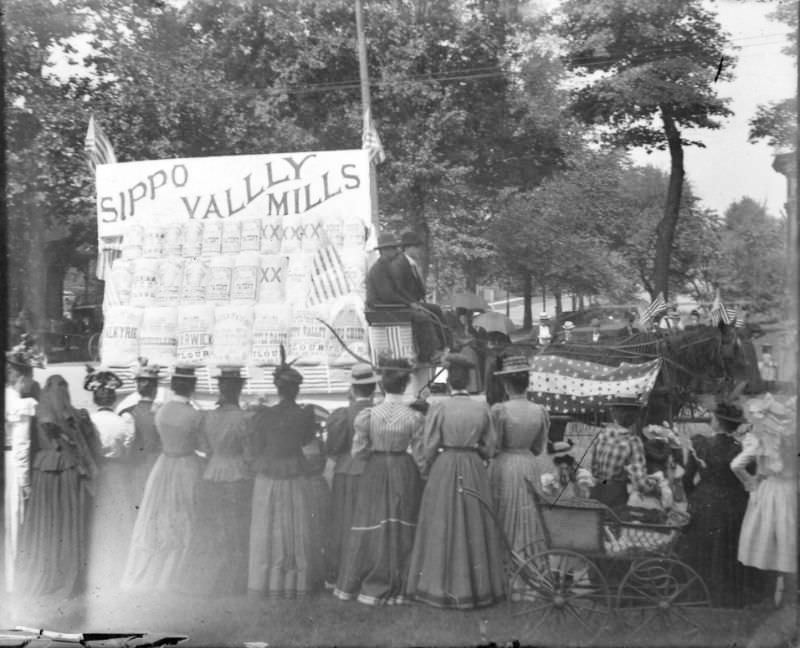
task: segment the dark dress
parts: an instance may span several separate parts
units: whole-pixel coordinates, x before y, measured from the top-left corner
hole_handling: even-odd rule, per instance
[[[250,423],[247,453],[255,476],[249,544],[248,591],[265,595],[292,598],[309,594],[322,585],[324,574],[315,529],[313,493],[308,466],[301,449],[315,438],[315,421],[313,408],[300,406],[295,403],[283,401],[273,407],[265,407],[255,413]]]
[[[683,560],[695,569],[705,582],[709,590],[713,607],[740,607],[744,604],[745,590],[745,571],[737,561],[737,549],[742,521],[747,504],[747,494],[741,483],[731,470],[730,463],[742,450],[741,444],[728,434],[717,434],[712,437],[695,436],[692,440],[698,458],[705,462],[705,467],[701,466],[695,458],[690,456],[684,478],[684,485],[687,492],[691,521],[682,540],[681,555]],[[693,480],[696,473],[700,473],[700,482],[694,487]]]
[[[94,491],[94,480],[98,472],[97,462],[100,452],[95,430],[86,410],[72,410],[61,425],[46,420],[40,415],[31,450],[33,456],[30,498],[18,545],[18,593],[30,595],[54,595],[66,597],[80,593],[85,587],[89,545],[89,532]]]
[[[182,569],[182,587],[191,594],[228,596],[246,593],[252,486],[252,480],[245,462],[244,453],[246,429],[245,412],[235,405],[225,404],[204,415],[200,437],[200,447],[210,455],[201,480],[196,483],[194,494],[195,514],[188,551]]]
[[[148,476],[161,452],[162,446],[155,424],[155,409],[153,400],[143,400],[119,413],[128,413],[134,418],[135,434],[134,441],[130,450],[128,459],[129,479],[129,491],[132,503],[136,506],[140,506]]]
[[[356,416],[363,410],[372,405],[372,399],[367,398],[354,400],[348,407],[335,410],[330,414],[327,424],[326,454],[335,461],[332,483],[331,527],[327,571],[327,577],[330,582],[335,582],[343,559],[343,553],[353,520],[360,480],[364,470],[365,462],[363,458],[352,457],[350,452],[355,431],[353,426]]]

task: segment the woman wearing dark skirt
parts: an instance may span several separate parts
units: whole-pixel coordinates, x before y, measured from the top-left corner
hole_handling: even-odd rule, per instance
[[[209,459],[202,476],[195,487],[194,496],[195,513],[188,550],[182,569],[182,587],[190,594],[228,596],[246,593],[252,487],[253,483],[244,456],[246,429],[245,413],[238,405],[244,381],[239,368],[223,368],[217,377],[220,395],[217,408],[205,414],[200,431],[199,448],[207,454]]]
[[[404,403],[403,396],[410,377],[410,365],[404,361],[393,361],[381,367],[382,383],[387,396],[380,404],[359,413],[354,422],[355,433],[351,453],[353,457],[368,457],[360,481],[355,512],[345,548],[334,595],[343,600],[355,599],[367,605],[388,605],[405,603],[409,559],[413,545],[422,486],[418,468],[408,451],[410,444],[419,452],[424,426],[424,416]]]
[[[466,390],[472,363],[461,355],[453,354],[448,357],[448,382],[451,388],[451,398],[432,407],[427,416],[421,462],[424,474],[430,469],[430,474],[424,491],[409,570],[408,595],[419,601],[441,608],[467,609],[492,605],[504,598],[504,576],[499,532],[491,515],[477,497],[460,491],[462,486],[476,492],[486,502],[492,502],[488,474],[483,461],[493,455],[496,442],[489,410],[485,403],[471,400]]]
[[[747,504],[747,493],[730,467],[730,462],[742,451],[742,446],[733,435],[743,421],[741,409],[734,405],[720,403],[712,416],[711,427],[715,434],[711,437],[695,436],[692,440],[696,456],[690,456],[684,478],[684,485],[687,492],[691,521],[682,540],[681,558],[695,569],[705,582],[709,590],[713,607],[742,607],[745,597],[745,571],[737,561],[737,549],[742,521]],[[694,487],[694,476],[699,473],[701,481]]]
[[[107,370],[97,370],[88,374],[83,387],[93,393],[93,400],[98,409],[90,415],[97,432],[102,453],[92,516],[88,584],[92,595],[100,595],[116,590],[119,586],[136,517],[136,510],[129,497],[129,470],[126,460],[135,435],[133,418],[128,414],[116,415],[112,408],[116,399],[116,390],[123,384],[117,375]]]
[[[141,507],[137,517],[122,583],[123,589],[148,591],[177,589],[180,583],[180,568],[188,549],[194,515],[194,489],[201,476],[201,464],[197,452],[203,415],[189,403],[196,381],[193,367],[176,367],[170,383],[174,396],[157,411],[155,423],[163,448],[147,480]]]
[[[249,545],[248,590],[250,594],[292,598],[305,596],[321,586],[324,576],[315,524],[312,486],[308,476],[309,468],[301,449],[315,438],[315,420],[313,408],[300,406],[295,402],[303,376],[284,362],[275,371],[273,376],[280,400],[277,405],[258,410],[250,421],[248,456],[255,475]]]
[[[85,587],[90,519],[99,451],[96,433],[86,410],[78,410],[71,405],[67,381],[59,374],[48,378],[41,393],[37,413],[37,430],[32,442],[32,468],[31,495],[18,546],[18,593],[30,595],[52,595],[67,597],[81,593]]]
[[[331,583],[336,582],[356,508],[359,483],[365,466],[365,459],[352,457],[351,451],[354,434],[354,422],[358,414],[365,409],[373,406],[373,395],[379,379],[369,364],[356,364],[351,371],[351,398],[348,407],[334,410],[328,418],[327,427],[326,454],[334,460],[334,468],[332,486],[331,537],[329,546],[328,579]]]

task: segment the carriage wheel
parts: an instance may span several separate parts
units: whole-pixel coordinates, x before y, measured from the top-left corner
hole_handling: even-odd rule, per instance
[[[595,563],[578,553],[566,550],[548,550],[536,554],[520,564],[511,579],[509,590],[509,601],[514,637],[524,644],[551,635],[561,644],[565,642],[582,645],[596,638],[609,624],[612,613],[611,601],[606,580]]]
[[[633,562],[619,586],[617,594],[617,608],[628,627],[637,635],[644,630],[657,632],[677,627],[685,627],[688,633],[696,633],[700,628],[704,614],[711,604],[709,592],[704,582],[694,569],[674,558],[667,557],[638,560]]]
[[[95,362],[100,362],[100,355],[101,335],[98,333],[93,333],[89,338],[87,345],[87,350],[90,361]]]

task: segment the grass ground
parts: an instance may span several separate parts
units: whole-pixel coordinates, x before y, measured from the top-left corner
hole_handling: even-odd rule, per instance
[[[171,632],[190,636],[186,646],[242,646],[244,642],[262,642],[271,646],[437,646],[508,645],[516,639],[523,645],[580,645],[588,640],[569,627],[555,628],[546,624],[531,635],[512,619],[507,605],[501,604],[484,610],[464,611],[444,611],[421,605],[381,608],[373,608],[356,603],[339,601],[329,594],[322,594],[303,600],[269,600],[240,597],[211,600],[187,597],[155,596],[105,596],[59,603],[52,601],[0,601],[0,627],[24,625],[66,632],[136,631]],[[609,628],[592,641],[593,645],[616,646],[788,646],[796,626],[796,610],[791,608],[782,611],[710,610],[702,614],[702,631],[691,635],[678,623],[666,630],[656,626],[634,635],[617,626]]]

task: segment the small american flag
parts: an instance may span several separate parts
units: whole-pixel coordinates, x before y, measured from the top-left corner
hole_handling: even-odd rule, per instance
[[[374,163],[380,163],[384,161],[386,156],[377,130],[374,125],[371,115],[371,110],[367,108],[364,113],[362,143],[362,148],[370,151],[370,160]]]
[[[727,325],[732,324],[737,321],[737,309],[732,307],[726,307],[723,303],[720,297],[719,291],[717,291],[710,313],[711,324],[716,327],[721,322]]]
[[[347,276],[345,269],[338,251],[333,245],[326,241],[313,255],[312,259],[311,280],[309,303],[314,306],[348,294],[353,291]]]
[[[655,317],[668,310],[668,308],[662,293],[659,293],[655,299],[647,307],[643,312],[640,318],[642,325],[646,326],[650,324]]]
[[[90,170],[93,172],[98,164],[111,164],[117,162],[111,142],[104,133],[101,127],[97,124],[93,115],[91,114],[86,137],[84,149],[87,157]]]

